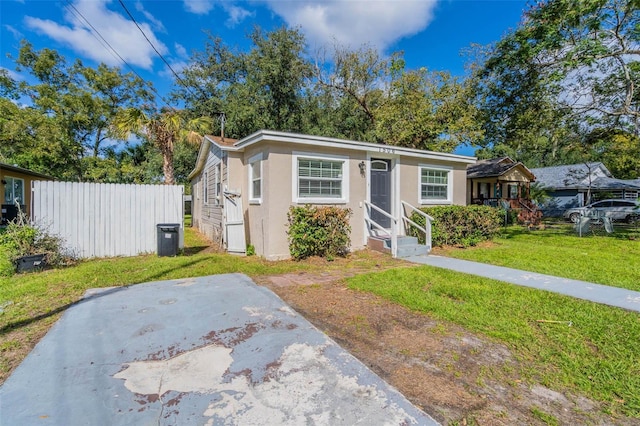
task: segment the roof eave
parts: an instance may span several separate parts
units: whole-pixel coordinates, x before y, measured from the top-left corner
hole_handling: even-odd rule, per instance
[[[309,135],[282,132],[267,130],[260,130],[240,140],[232,147],[226,147],[226,150],[240,151],[252,145],[266,140],[276,142],[294,143],[298,144],[316,146],[331,147],[345,149],[352,149],[369,152],[376,152],[402,155],[412,157],[437,160],[447,160],[470,164],[476,163],[477,157],[464,156],[456,154],[444,153],[401,147],[333,138]]]
[[[199,150],[195,168],[188,176],[187,179],[190,181],[202,171],[206,163],[207,158],[209,149],[211,142],[207,137],[204,137],[201,143]]]
[[[0,163],[0,169],[3,169],[19,173],[27,174],[33,176],[48,179],[55,180],[55,178],[51,176],[37,172],[27,169],[24,168],[3,163]]]

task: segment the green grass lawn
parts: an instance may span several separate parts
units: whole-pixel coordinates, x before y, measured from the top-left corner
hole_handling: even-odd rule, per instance
[[[428,266],[418,268],[389,270],[385,272],[357,276],[347,280],[350,288],[371,292],[416,311],[424,312],[432,317],[458,324],[471,331],[483,334],[506,344],[526,368],[518,372],[524,380],[533,380],[556,390],[568,389],[605,403],[610,412],[640,417],[640,314],[555,294]],[[539,320],[560,322],[538,322]]]
[[[612,235],[591,235],[579,237],[570,225],[558,224],[543,230],[529,231],[519,226],[505,228],[501,236],[488,247],[484,245],[465,249],[447,249],[440,253],[447,256],[569,278],[640,291],[640,232],[635,228],[615,225],[617,232]]]
[[[443,321],[455,323],[508,345],[520,362],[522,379],[539,382],[556,390],[567,389],[605,403],[607,411],[640,417],[640,314],[600,305],[563,296],[427,266],[360,275],[349,280],[351,288],[372,292]],[[375,268],[379,258],[369,259],[364,255],[356,255],[346,262],[268,262],[256,257],[242,257],[208,252],[208,244],[188,227],[185,231],[185,255],[169,258],[152,255],[83,261],[72,267],[0,279],[0,382],[15,367],[66,308],[80,299],[88,288],[130,285],[150,281],[235,272],[241,272],[253,276],[299,271],[315,272],[333,268]],[[633,230],[625,235],[577,237],[560,225],[556,228],[529,232],[519,228],[509,228],[493,244],[469,249],[445,250],[446,255],[640,290],[640,236],[634,240]],[[537,321],[571,321],[571,327],[566,323],[542,322]]]
[[[374,293],[411,309],[445,321],[449,321],[502,342],[508,346],[524,366],[519,373],[523,379],[539,382],[553,389],[577,392],[604,403],[607,411],[640,418],[640,314],[543,291],[527,288],[433,267],[425,266],[419,268],[390,270],[385,272],[356,276],[347,281],[351,288]],[[640,239],[629,239],[629,235],[576,237],[566,226],[530,232],[518,227],[509,228],[491,244],[469,249],[445,249],[441,254],[482,262],[640,290]]]

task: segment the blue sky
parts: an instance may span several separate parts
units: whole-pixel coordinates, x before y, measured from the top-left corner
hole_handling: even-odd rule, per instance
[[[274,0],[237,1],[231,0],[121,0],[154,45],[177,72],[185,65],[192,50],[203,50],[207,32],[220,37],[229,45],[245,50],[248,45],[246,36],[256,24],[266,30],[282,26],[299,27],[306,36],[312,53],[319,47],[332,45],[334,41],[356,47],[366,43],[379,49],[384,54],[403,49],[408,68],[425,67],[432,70],[447,70],[455,75],[463,75],[465,60],[460,51],[473,43],[486,44],[496,41],[508,30],[518,26],[527,1],[512,0]],[[0,0],[0,66],[14,72],[14,63],[6,54],[16,56],[21,39],[27,39],[38,49],[47,47],[58,51],[72,61],[79,57],[85,65],[94,66],[101,62],[126,68],[118,57],[122,58],[144,78],[152,80],[159,91],[165,94],[171,87],[172,77],[167,67],[131,20],[118,0]],[[104,39],[117,53],[112,52],[99,37]]]

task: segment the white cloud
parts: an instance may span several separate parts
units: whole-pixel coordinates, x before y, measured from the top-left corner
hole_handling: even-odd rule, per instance
[[[5,72],[9,78],[10,78],[15,81],[21,81],[25,80],[24,76],[14,71],[7,68],[3,67],[0,66],[0,72]]]
[[[110,0],[76,0],[72,6],[65,7],[65,18],[66,24],[60,24],[56,22],[28,16],[24,18],[27,26],[69,46],[78,53],[89,58],[113,66],[122,65],[118,58],[102,41],[97,34],[93,34],[89,22],[108,43],[127,63],[151,70],[155,53],[151,45],[147,42],[134,23],[123,16],[107,9],[106,4]],[[139,23],[141,28],[160,53],[165,54],[168,49],[155,36],[148,23]]]
[[[378,0],[374,1],[360,0],[321,0],[299,1],[264,0],[270,9],[285,20],[288,25],[293,27],[300,26],[312,46],[320,47],[334,42],[355,48],[367,43],[382,51],[401,38],[413,35],[425,29],[433,19],[433,12],[438,0]]]
[[[200,15],[206,15],[213,10],[216,5],[220,6],[228,14],[228,18],[224,24],[228,27],[234,27],[250,16],[254,16],[256,12],[252,12],[242,7],[233,4],[232,0],[183,0],[184,6],[188,12]]]
[[[181,76],[182,72],[189,64],[187,61],[172,61],[170,63],[171,69],[165,65],[162,70],[158,72],[158,76],[159,75],[165,78],[171,79],[175,79],[174,72],[180,76]]]
[[[136,10],[144,15],[144,16],[154,27],[158,31],[162,32],[166,32],[166,30],[163,23],[154,16],[149,12],[145,10],[143,4],[138,0],[135,5]]]
[[[208,14],[214,7],[214,0],[183,0],[185,8],[187,11],[195,14],[204,15]]]
[[[14,38],[19,39],[23,38],[23,37],[22,33],[12,26],[10,25],[4,25],[4,28],[14,36]]]
[[[173,44],[177,55],[180,57],[184,58],[188,58],[188,53],[185,47],[177,42]]]
[[[234,27],[240,23],[248,17],[255,15],[255,12],[251,12],[243,8],[236,6],[230,5],[226,3],[223,3],[224,10],[230,15],[225,24],[228,27]]]

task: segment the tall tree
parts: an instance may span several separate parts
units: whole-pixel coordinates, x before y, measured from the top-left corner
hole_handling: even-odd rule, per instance
[[[5,71],[0,79],[0,91],[11,99],[29,99],[29,106],[13,113],[15,117],[29,118],[30,136],[20,144],[26,151],[14,151],[12,155],[38,157],[43,162],[46,158],[49,165],[42,163],[46,172],[65,179],[92,180],[96,174],[89,169],[99,163],[105,141],[110,137],[109,130],[111,121],[120,109],[153,101],[153,95],[148,83],[131,74],[124,74],[118,69],[101,64],[96,68],[86,67],[79,60],[70,65],[56,50],[46,49],[36,51],[30,43],[23,41],[19,54],[15,61],[17,71],[29,73],[33,78],[18,82],[11,79]],[[48,151],[47,155],[38,154],[39,148]],[[85,159],[90,156],[95,157],[91,162]],[[59,150],[51,149],[58,143]],[[20,135],[15,135],[14,140],[20,139]],[[49,146],[46,141],[50,138]]]
[[[20,107],[7,98],[0,98],[0,161],[21,166],[38,172],[65,179],[77,179],[82,168],[79,162],[82,155],[77,144],[70,141],[56,117],[47,115],[36,109],[29,107]]]
[[[362,127],[349,129],[354,133],[346,136],[353,138],[375,139],[376,116],[379,108],[383,105],[386,100],[385,93],[388,93],[391,78],[390,71],[391,65],[400,54],[395,53],[388,59],[381,56],[378,51],[368,46],[363,46],[356,50],[351,50],[345,47],[336,45],[329,61],[325,59],[320,63],[316,63],[315,76],[320,87],[331,92],[338,101],[336,110],[340,111],[347,107],[347,113],[362,117],[366,120],[358,120]]]
[[[357,50],[350,50],[336,46],[331,66],[316,65],[317,84],[328,91],[336,101],[331,115],[335,117],[343,113],[351,116],[350,127],[343,126],[343,120],[335,120],[347,137],[401,146],[450,152],[463,143],[475,144],[482,136],[482,131],[476,123],[476,108],[470,100],[471,87],[460,83],[445,72],[431,72],[424,68],[416,70],[406,70],[402,52],[397,52],[384,59],[377,51],[365,46]]]
[[[174,152],[177,143],[184,143],[199,144],[202,139],[202,135],[210,131],[213,123],[207,116],[188,120],[184,111],[165,109],[158,111],[147,112],[136,108],[128,108],[120,112],[114,121],[112,130],[114,134],[127,141],[133,134],[144,136],[160,151],[163,161],[162,167],[165,184],[175,184],[174,165]]]
[[[485,125],[488,137],[486,142],[494,147],[505,145],[513,151],[528,153],[532,146],[540,152],[547,151],[546,160],[537,155],[538,161],[563,162],[562,156],[572,154],[568,147],[576,141],[586,141],[585,136],[595,130],[622,131],[637,135],[640,130],[640,99],[638,95],[640,62],[640,13],[638,0],[543,0],[530,7],[522,24],[497,43],[487,56],[487,60],[476,76],[485,113]]]
[[[386,99],[377,112],[376,132],[378,139],[389,144],[415,148],[446,152],[451,152],[462,144],[476,145],[482,138],[483,133],[476,119],[477,110],[471,101],[470,86],[460,83],[446,72],[429,72],[424,68],[413,71],[404,71],[403,61],[392,67],[393,76]]]
[[[268,128],[285,131],[303,131],[302,124],[304,120],[304,90],[311,73],[310,63],[304,58],[305,40],[300,30],[281,28],[268,33],[257,28],[249,35],[253,45],[249,52],[235,52],[223,43],[221,39],[210,37],[203,52],[195,52],[188,67],[184,70],[181,80],[185,83],[173,94],[177,98],[182,99],[195,114],[201,116],[211,116],[220,111],[224,112],[227,118],[225,132],[229,137],[242,137],[262,128]]]

